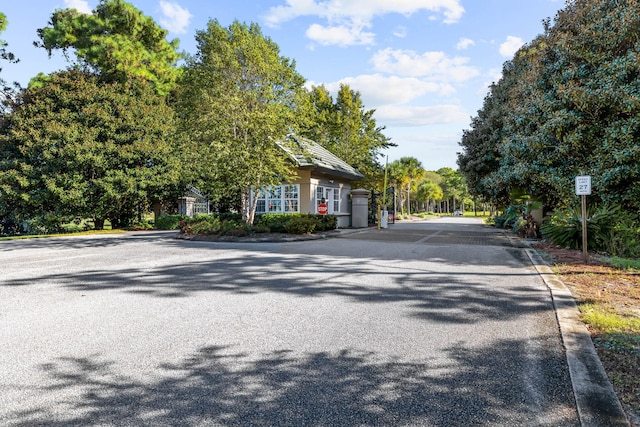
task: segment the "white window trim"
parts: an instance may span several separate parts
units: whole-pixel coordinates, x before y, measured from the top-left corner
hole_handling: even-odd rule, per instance
[[[300,184],[281,184],[283,185],[263,187],[259,191],[257,197],[258,201],[264,201],[264,210],[259,210],[256,206],[256,214],[275,213],[300,213]],[[286,187],[295,187],[296,191],[296,198],[286,198]],[[287,210],[287,201],[291,200],[297,200],[297,210],[293,211]],[[267,198],[267,194],[271,194],[273,188],[279,188],[279,198]],[[274,211],[270,210],[269,206],[277,201],[279,204],[279,209]]]

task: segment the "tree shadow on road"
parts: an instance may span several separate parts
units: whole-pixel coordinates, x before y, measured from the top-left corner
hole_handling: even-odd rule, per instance
[[[141,296],[163,298],[183,298],[206,293],[258,294],[267,292],[289,294],[300,297],[336,296],[349,300],[374,304],[403,303],[414,316],[434,321],[452,323],[474,323],[481,319],[508,320],[528,313],[552,310],[545,288],[529,279],[537,273],[521,270],[503,273],[488,273],[459,271],[453,267],[449,270],[435,271],[403,264],[393,265],[364,264],[358,260],[348,257],[334,257],[328,260],[325,256],[313,255],[244,252],[240,258],[234,252],[205,261],[195,261],[176,265],[109,270],[92,270],[67,274],[55,274],[19,279],[8,280],[4,286],[29,286],[36,283],[57,286],[83,293],[116,290]]]
[[[31,392],[36,395],[20,402],[23,406],[8,413],[7,426],[47,425],[52,427],[96,425],[177,426],[274,426],[364,426],[435,425],[439,426],[498,425],[522,425],[575,426],[576,414],[563,354],[558,349],[533,352],[521,341],[503,340],[488,348],[462,350],[463,346],[448,349],[449,358],[445,361],[418,361],[396,360],[347,349],[338,352],[296,353],[288,349],[260,355],[236,353],[231,346],[206,346],[181,362],[153,367],[151,371],[135,378],[123,373],[115,362],[103,361],[100,357],[60,359],[41,367],[50,385]],[[29,404],[40,398],[48,399],[49,404]]]

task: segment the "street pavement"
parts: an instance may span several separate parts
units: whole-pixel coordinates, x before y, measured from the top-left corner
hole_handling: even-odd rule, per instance
[[[0,242],[0,425],[7,426],[438,426],[580,426],[566,358],[549,290],[521,247],[507,237],[471,218],[450,218],[445,220],[391,225],[389,229],[348,230],[327,239],[292,242],[209,242],[177,240],[171,232],[148,232]]]

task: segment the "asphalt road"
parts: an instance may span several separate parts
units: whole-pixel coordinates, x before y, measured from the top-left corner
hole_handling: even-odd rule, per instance
[[[455,217],[447,221],[393,226],[387,230],[371,230],[323,240],[281,243],[218,243],[177,240],[169,233],[154,232],[0,242],[0,426],[69,425],[160,426],[579,426],[567,365],[549,292],[521,249],[470,220]]]

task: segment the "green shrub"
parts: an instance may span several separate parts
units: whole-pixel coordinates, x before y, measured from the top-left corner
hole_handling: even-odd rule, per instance
[[[263,233],[270,232],[279,233],[302,234],[337,228],[337,217],[333,215],[324,216],[311,214],[298,214],[272,213],[260,215],[253,226],[247,225],[238,215],[228,216],[215,214],[207,215],[198,215],[194,218],[183,217],[179,220],[177,225],[183,233],[192,234],[212,234],[232,236],[246,236],[256,233]]]
[[[250,235],[253,231],[253,227],[247,224],[241,220],[240,221],[232,220],[224,220],[220,222],[220,226],[218,234],[228,236],[232,236],[241,237]]]
[[[514,224],[518,222],[518,220],[523,218],[523,215],[526,209],[525,205],[511,205],[498,217],[496,217],[495,221],[496,227],[503,228],[514,228]]]
[[[522,218],[519,218],[512,222],[512,232],[515,234],[520,235],[524,235],[524,231],[527,224],[526,220]]]
[[[337,228],[337,216],[333,215],[310,215],[316,219],[318,223],[317,230],[333,230]]]
[[[287,224],[296,214],[274,213],[266,213],[261,215],[260,215],[256,223],[258,225],[268,228],[270,232],[279,233],[285,233]]]
[[[293,216],[288,222],[285,227],[286,232],[292,234],[308,234],[313,233],[316,229],[318,225],[317,219],[309,216]]]
[[[580,207],[576,207],[565,210],[560,210],[553,213],[546,221],[541,228],[542,236],[553,243],[565,248],[581,249],[582,245],[582,212]],[[611,233],[619,219],[620,209],[604,205],[599,207],[595,206],[591,207],[587,213],[587,247],[595,251],[604,250],[607,241],[611,239]]]
[[[607,253],[618,257],[635,258],[640,258],[640,225],[636,216],[630,213],[621,211],[618,216],[617,221],[614,226],[609,232],[607,238],[604,240],[602,250]]]
[[[218,213],[212,214],[218,217],[221,221],[228,221],[243,222],[242,214],[240,213],[228,212],[224,212],[222,213]]]
[[[192,219],[183,220],[183,224],[182,231],[189,234],[219,234],[222,226],[222,222],[218,218],[214,216],[199,216]]]
[[[159,230],[172,230],[180,228],[180,222],[185,221],[191,219],[185,215],[179,215],[173,214],[175,215],[163,215],[158,217],[155,221],[155,228]]]
[[[143,221],[134,221],[129,228],[129,229],[134,230],[149,230],[154,228],[153,224],[146,220],[141,220]]]

